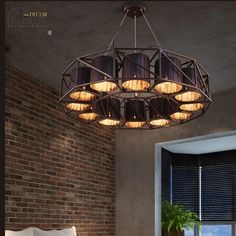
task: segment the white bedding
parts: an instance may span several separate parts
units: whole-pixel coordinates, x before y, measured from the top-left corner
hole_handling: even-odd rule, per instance
[[[30,228],[27,228],[23,230],[19,231],[5,230],[5,236],[33,236],[34,234],[33,230],[35,229],[32,227],[28,227]]]
[[[72,228],[68,228],[59,230],[42,230],[38,228],[34,227],[30,227],[20,231],[5,230],[5,236],[76,236],[76,230],[74,226],[70,227]]]

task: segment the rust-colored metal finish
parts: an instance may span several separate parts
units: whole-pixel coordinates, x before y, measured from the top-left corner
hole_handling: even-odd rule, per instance
[[[144,14],[146,10],[146,6],[144,4],[140,3],[129,3],[131,4],[126,4],[124,7],[124,12],[125,14],[128,10],[127,16],[131,17],[135,17],[134,16],[138,17],[142,16],[142,11]]]
[[[194,85],[198,88],[201,88],[200,78],[199,80],[200,75],[196,67],[184,67],[186,68],[182,68],[182,71],[188,76],[183,76],[183,82],[190,85]],[[190,80],[188,79],[189,77],[190,79]]]

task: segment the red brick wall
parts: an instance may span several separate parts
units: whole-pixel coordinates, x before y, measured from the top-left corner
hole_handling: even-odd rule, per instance
[[[58,101],[58,93],[53,89],[10,66],[6,66],[5,77],[6,94],[5,99],[6,120],[5,125],[6,148],[5,157],[5,217],[6,229],[19,230],[31,226],[47,229],[63,228],[75,225],[78,236],[110,236],[115,235],[115,131],[98,125],[86,125],[64,114]]]

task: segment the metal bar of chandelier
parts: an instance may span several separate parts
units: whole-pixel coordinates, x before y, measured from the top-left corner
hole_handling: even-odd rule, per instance
[[[66,113],[89,124],[95,122],[101,125],[125,129],[153,129],[173,126],[185,123],[194,119],[204,114],[212,101],[209,86],[209,76],[205,69],[194,59],[165,49],[161,46],[145,14],[147,8],[142,4],[129,4],[124,6],[124,15],[106,50],[78,57],[68,65],[62,74],[61,89],[59,101],[62,103]],[[134,47],[115,47],[114,43],[127,17],[133,17],[134,35]],[[154,39],[156,46],[141,47],[137,47],[137,18],[143,17]]]

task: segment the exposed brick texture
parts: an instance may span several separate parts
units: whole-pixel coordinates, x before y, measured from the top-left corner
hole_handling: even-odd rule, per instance
[[[5,84],[6,88],[5,101],[6,116],[5,123],[6,144],[5,161],[5,205],[6,229],[19,230],[33,225],[42,229],[60,229],[75,225],[78,236],[115,236],[115,131],[99,125],[90,125],[84,124],[64,113],[61,106],[58,102],[58,92],[44,84],[10,66],[6,66],[5,73]]]

